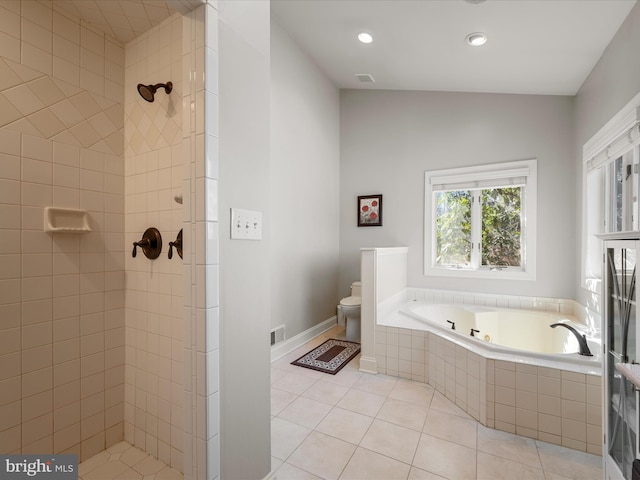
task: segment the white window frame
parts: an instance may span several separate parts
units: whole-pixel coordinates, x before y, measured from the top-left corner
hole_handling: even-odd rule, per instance
[[[638,147],[640,143],[640,92],[633,98],[591,138],[583,146],[582,185],[582,224],[581,287],[595,294],[599,294],[602,282],[602,260],[603,250],[601,237],[624,238],[626,232],[609,232],[606,223],[607,216],[611,216],[612,208],[606,172],[602,170],[619,157],[632,150],[635,164],[639,154]],[[637,238],[637,233],[630,229],[631,237]],[[639,215],[636,205],[633,214]],[[595,297],[592,304],[597,304]]]
[[[437,276],[490,279],[535,280],[536,273],[537,177],[537,159],[525,160],[425,172],[424,227],[424,276]],[[522,197],[522,235],[523,266],[500,269],[493,269],[476,265],[472,268],[460,268],[436,265],[435,261],[436,255],[435,233],[436,229],[436,218],[434,200],[436,191],[443,190],[436,185],[445,185],[463,189],[477,189],[500,185],[505,187],[505,180],[524,178],[524,191]],[[474,243],[478,240],[472,239]]]

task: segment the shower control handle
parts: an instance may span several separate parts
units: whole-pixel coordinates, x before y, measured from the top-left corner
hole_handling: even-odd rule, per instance
[[[137,242],[133,242],[133,248],[132,257],[136,258],[137,252],[137,247],[146,248],[148,248],[151,242],[147,239],[143,239]]]
[[[181,229],[177,236],[175,241],[171,242],[169,242],[169,247],[168,258],[172,260],[173,254],[173,248],[175,247],[176,250],[181,259],[182,257],[183,259],[182,238],[183,230]]]
[[[470,336],[475,337],[475,333],[480,333],[480,331],[476,329],[472,328],[471,327]]]
[[[132,256],[135,258],[137,254],[137,247],[140,247],[147,258],[152,259],[156,259],[160,255],[162,248],[162,239],[159,231],[154,226],[146,229],[141,240],[133,243],[133,247]]]

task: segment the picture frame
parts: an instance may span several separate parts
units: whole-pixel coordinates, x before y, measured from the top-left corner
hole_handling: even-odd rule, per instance
[[[382,205],[382,194],[378,194],[374,195],[363,195],[357,197],[357,209],[358,227],[382,226],[382,212],[383,214]]]

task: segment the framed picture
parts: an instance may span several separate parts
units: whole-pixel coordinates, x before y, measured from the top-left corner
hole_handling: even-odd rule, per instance
[[[375,226],[382,226],[382,194],[372,195],[358,196],[357,207],[358,205],[358,227]]]

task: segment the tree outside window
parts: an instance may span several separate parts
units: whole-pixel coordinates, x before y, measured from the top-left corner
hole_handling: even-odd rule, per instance
[[[518,186],[479,189],[440,191],[435,192],[435,217],[436,265],[460,268],[497,267],[523,267],[523,260],[521,239],[522,233],[522,195],[523,187]]]

